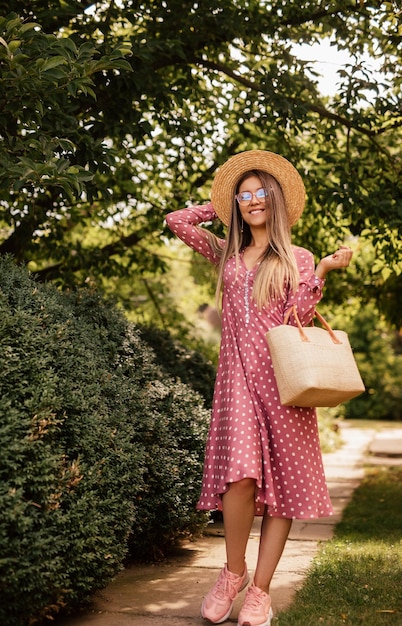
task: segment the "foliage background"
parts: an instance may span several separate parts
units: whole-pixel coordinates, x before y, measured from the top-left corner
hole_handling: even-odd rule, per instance
[[[331,0],[318,3],[310,1],[224,0],[217,5],[207,0],[184,3],[180,0],[84,3],[76,0],[42,2],[25,5],[13,0],[0,4],[0,15],[16,14],[1,21],[0,184],[0,253],[12,253],[16,259],[26,261],[42,280],[51,279],[63,285],[95,281],[118,294],[131,312],[164,326],[175,324],[175,307],[161,273],[169,265],[163,221],[165,213],[191,202],[206,202],[214,172],[232,153],[251,148],[265,148],[286,155],[300,170],[306,182],[308,201],[306,212],[294,231],[295,242],[313,249],[318,259],[341,241],[353,242],[365,261],[355,264],[354,281],[340,279],[326,291],[328,300],[343,302],[352,290],[365,302],[375,301],[377,309],[398,329],[401,325],[401,207],[399,146],[401,137],[401,9],[398,2]],[[326,38],[336,50],[348,51],[350,62],[339,69],[337,91],[332,98],[319,93],[314,64],[304,60],[296,44],[312,44]]]
[[[211,331],[200,317],[200,306],[213,303],[213,273],[203,260],[182,249],[163,226],[167,211],[208,200],[214,171],[232,154],[251,148],[268,149],[288,157],[304,176],[308,197],[305,213],[294,229],[294,241],[313,250],[317,260],[344,241],[355,249],[355,262],[347,272],[328,278],[324,311],[331,321],[350,330],[368,392],[342,409],[346,416],[400,418],[401,272],[401,7],[398,1],[302,0],[233,0],[185,2],[181,0],[101,2],[43,0],[27,3],[0,0],[0,255],[3,260],[1,348],[8,375],[2,378],[1,435],[7,454],[2,456],[2,516],[0,538],[13,583],[1,586],[2,602],[24,620],[27,601],[38,616],[58,611],[64,602],[72,606],[117,570],[128,544],[132,554],[143,555],[198,525],[193,509],[205,433],[205,406],[210,400],[210,377],[216,357],[216,330]],[[336,95],[320,94],[314,63],[305,60],[297,45],[323,41],[349,53],[349,62],[339,69]],[[98,297],[95,287],[115,296],[129,318],[142,324],[141,331],[128,332],[127,320]],[[36,273],[36,285],[11,265],[7,255]],[[197,380],[199,397],[179,380],[186,375]],[[50,280],[67,295],[38,285]],[[163,366],[158,368],[148,346],[154,347]],[[193,349],[201,347],[208,360],[203,361]],[[161,327],[159,335],[149,330],[149,325]],[[163,345],[175,357],[167,360]],[[86,297],[76,288],[87,286]],[[178,338],[193,350],[178,345]]]

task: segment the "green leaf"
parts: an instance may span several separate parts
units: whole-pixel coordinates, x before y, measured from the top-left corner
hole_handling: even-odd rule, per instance
[[[66,64],[66,60],[63,56],[59,55],[56,56],[51,58],[45,61],[41,67],[41,71],[44,72],[48,71],[61,65],[65,65]]]

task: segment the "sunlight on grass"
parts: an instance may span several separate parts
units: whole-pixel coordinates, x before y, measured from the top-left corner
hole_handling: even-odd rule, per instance
[[[298,592],[294,605],[277,617],[273,623],[279,626],[336,626],[345,624],[349,626],[402,626],[402,467],[368,469],[366,478],[355,492],[353,499],[345,510],[342,522],[337,526],[334,539],[324,544],[315,560],[302,589]]]

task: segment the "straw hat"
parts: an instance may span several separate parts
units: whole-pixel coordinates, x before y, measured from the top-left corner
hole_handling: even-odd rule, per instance
[[[303,211],[305,203],[305,188],[301,176],[292,164],[282,156],[268,151],[260,150],[250,150],[238,154],[232,157],[221,166],[215,176],[211,191],[211,199],[215,212],[224,224],[228,225],[231,215],[236,186],[242,175],[248,171],[259,169],[272,175],[280,184],[284,197],[288,213],[290,226],[296,223]]]

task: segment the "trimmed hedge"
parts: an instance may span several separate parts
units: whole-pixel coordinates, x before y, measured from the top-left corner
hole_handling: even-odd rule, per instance
[[[200,530],[206,520],[205,515],[195,511],[202,471],[202,462],[209,415],[202,398],[191,387],[169,377],[156,364],[153,352],[115,306],[93,292],[61,293],[51,286],[36,284],[27,271],[6,260],[0,260],[0,359],[2,366],[0,391],[0,623],[15,626],[30,624],[80,605],[97,589],[103,588],[122,566],[125,558],[151,557],[161,553],[180,536]]]
[[[166,330],[150,326],[140,325],[138,328],[141,338],[151,347],[155,354],[158,362],[166,375],[171,376],[176,379],[180,379],[183,383],[188,384],[204,398],[205,406],[210,409],[212,402],[216,370],[215,366],[209,361],[199,352],[193,349],[191,350],[173,338],[171,334]]]

